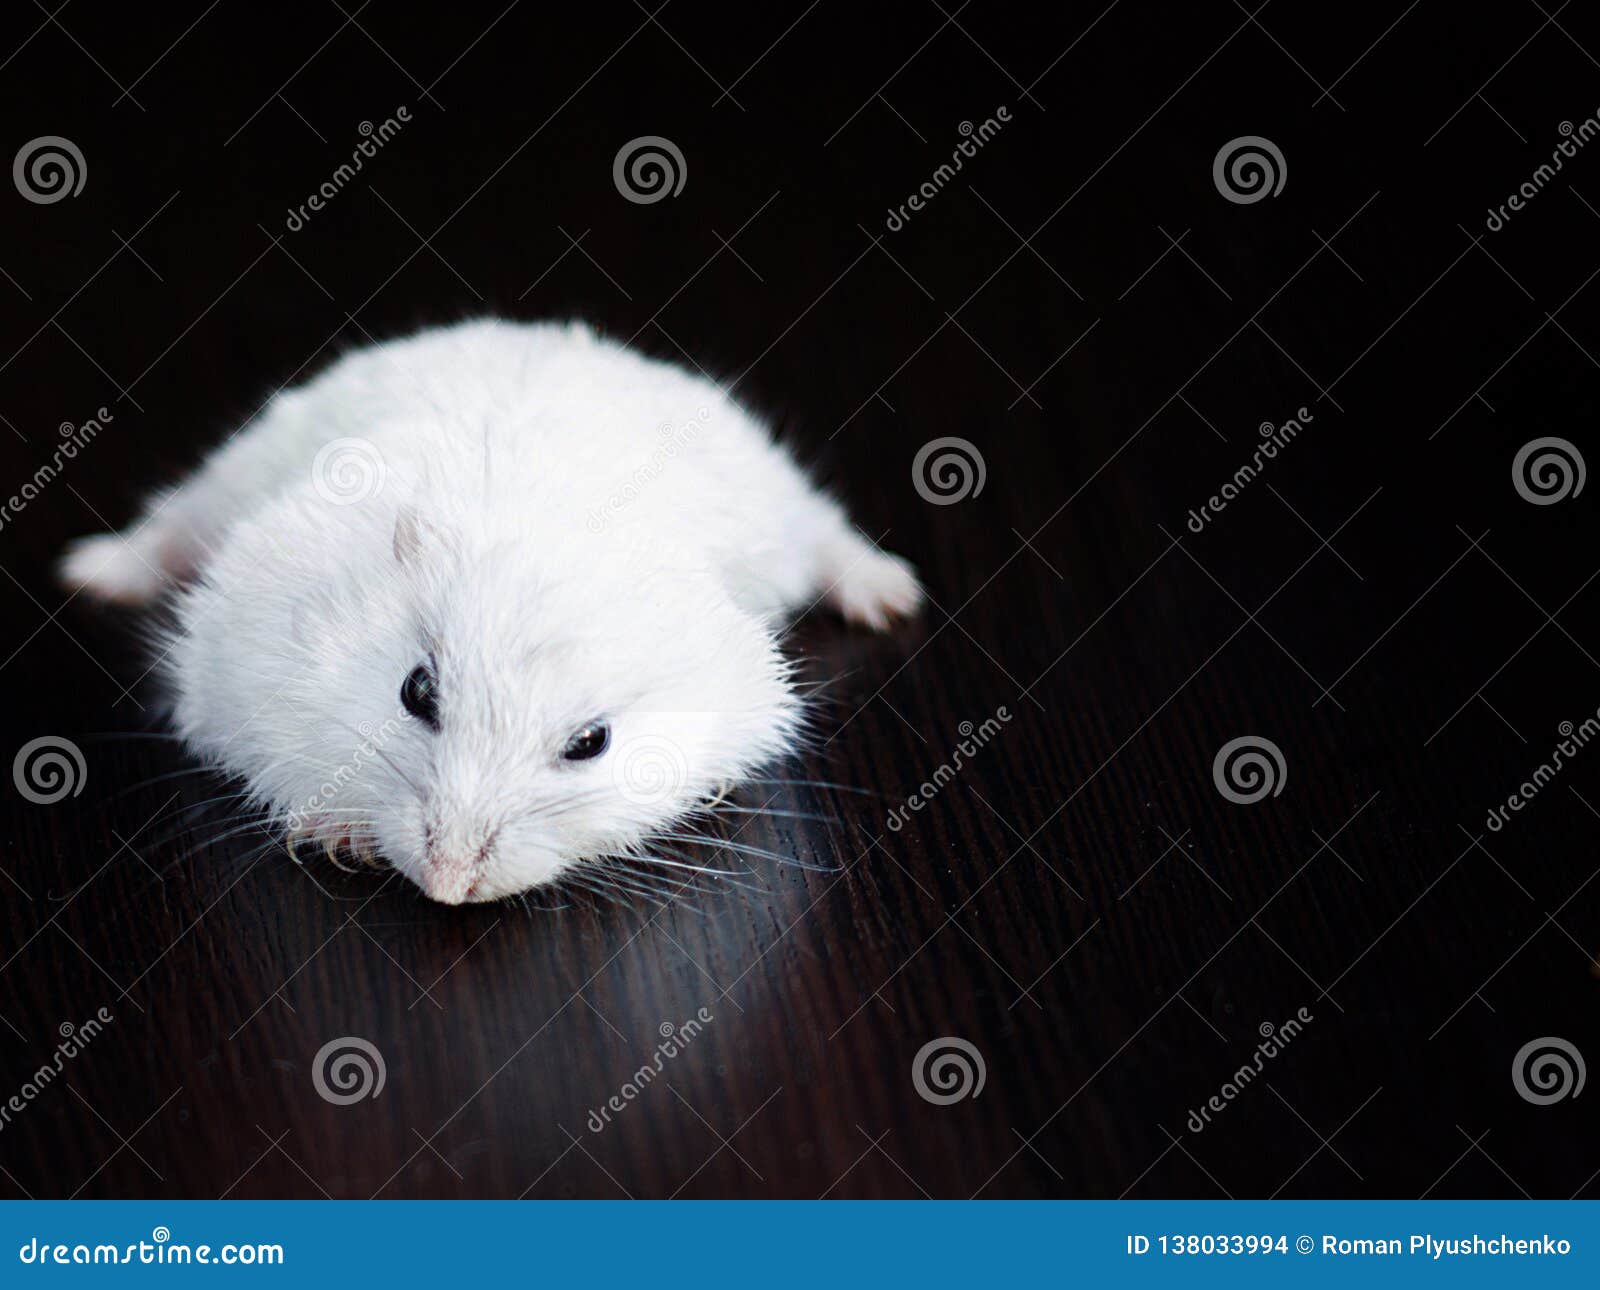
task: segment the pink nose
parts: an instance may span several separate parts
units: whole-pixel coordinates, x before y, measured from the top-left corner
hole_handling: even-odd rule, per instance
[[[457,905],[473,899],[482,880],[498,830],[465,835],[453,834],[430,824],[425,830],[423,856],[418,885],[429,898],[448,905]]]
[[[430,899],[448,905],[458,905],[470,899],[474,893],[479,875],[475,866],[464,862],[448,860],[431,853],[424,861],[418,885]]]

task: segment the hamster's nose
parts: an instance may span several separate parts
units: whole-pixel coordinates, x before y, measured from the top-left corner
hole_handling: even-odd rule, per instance
[[[431,856],[425,860],[419,883],[424,894],[434,901],[448,905],[459,905],[470,899],[476,884],[478,875],[475,869],[470,866],[442,862]]]
[[[418,885],[429,898],[448,905],[457,905],[471,900],[480,881],[494,838],[493,832],[480,841],[463,844],[442,841],[437,831],[430,827],[427,831],[424,852]]]

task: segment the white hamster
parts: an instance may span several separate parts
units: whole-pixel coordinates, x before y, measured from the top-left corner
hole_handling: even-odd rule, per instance
[[[825,601],[851,620],[878,629],[918,609],[922,592],[910,566],[861,535],[754,418],[711,380],[598,337],[584,324],[526,324],[489,319],[440,328],[352,352],[305,385],[278,393],[179,487],[153,497],[135,525],[72,543],[59,567],[67,586],[135,607],[175,590],[161,664],[179,734],[203,761],[241,780],[287,834],[379,855],[438,902],[490,901],[552,882],[585,862],[647,855],[652,838],[719,792],[792,748],[805,716],[777,637],[785,617]]]

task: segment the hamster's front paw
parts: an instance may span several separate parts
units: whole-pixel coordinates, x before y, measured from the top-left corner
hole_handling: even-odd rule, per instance
[[[166,585],[164,574],[141,556],[134,544],[115,533],[104,533],[77,539],[69,544],[57,566],[59,578],[65,587],[75,593],[82,591],[97,599],[132,607],[144,606],[157,597]]]
[[[862,547],[851,563],[839,573],[828,594],[829,601],[847,620],[877,631],[887,631],[897,620],[912,617],[922,604],[923,593],[915,572],[909,562],[873,547]]]

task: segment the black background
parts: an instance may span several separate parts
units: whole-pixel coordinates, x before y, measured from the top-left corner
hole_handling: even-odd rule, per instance
[[[1560,435],[1593,461],[1600,328],[1600,144],[1578,151],[1497,233],[1484,222],[1600,103],[1600,36],[1579,5],[1111,5],[477,6],[307,5],[205,6],[8,6],[1,41],[6,156],[41,134],[71,138],[87,162],[83,192],[48,205],[0,192],[0,492],[19,488],[52,453],[60,426],[110,411],[109,427],[0,530],[5,757],[42,734],[76,741],[88,766],[80,795],[40,806],[0,775],[0,1096],[51,1058],[60,1026],[107,1008],[116,1019],[0,1132],[0,1191],[9,1196],[1595,1196],[1597,1093],[1533,1106],[1513,1086],[1513,1055],[1549,1035],[1596,1061],[1599,750],[1586,749],[1497,834],[1484,821],[1600,703],[1594,496],[1533,506],[1513,488],[1512,459],[1528,440]],[[224,791],[162,739],[134,624],[63,599],[49,566],[69,536],[118,525],[273,392],[370,339],[482,312],[591,318],[613,335],[732,380],[849,501],[859,524],[920,567],[933,600],[921,621],[881,639],[808,618],[793,640],[827,690],[826,747],[786,773],[863,790],[749,785],[738,800],[827,818],[753,817],[740,838],[831,872],[751,861],[750,889],[542,910],[432,907],[402,883],[305,866],[228,829]],[[382,1095],[334,1107],[313,1089],[313,1056],[335,1037],[363,1036],[385,1056]],[[1217,150],[1242,135],[1267,136],[1286,159],[1283,191],[1248,205],[1225,200],[1212,178]],[[912,486],[916,450],[941,435],[976,444],[987,470],[981,494],[932,506]],[[612,184],[617,150],[644,134],[672,139],[688,168],[678,196],[636,205]],[[954,1035],[983,1054],[982,1094],[940,1107],[918,1097],[910,1072],[919,1048]],[[1279,795],[1237,806],[1212,781],[1217,750],[1244,734],[1272,740],[1287,768]],[[602,1134],[584,1122],[700,1006],[716,1019]],[[1001,705],[1013,720],[902,832],[883,819]],[[1198,535],[1184,520],[1302,406],[1307,430]],[[1315,1018],[1200,1134],[1185,1121],[1298,1008]],[[412,120],[299,232],[284,221],[400,105]],[[1000,106],[1012,119],[900,232],[884,222]]]

